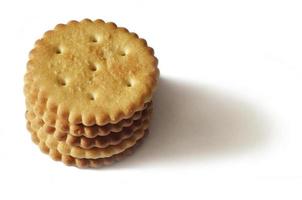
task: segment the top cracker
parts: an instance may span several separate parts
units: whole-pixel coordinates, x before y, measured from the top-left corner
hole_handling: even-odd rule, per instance
[[[148,47],[146,41],[140,38],[134,33],[130,33],[127,29],[118,27],[113,23],[106,23],[101,20],[92,21],[87,18],[79,22],[75,21],[71,21],[65,25],[61,24],[57,25],[54,30],[49,31],[44,34],[43,38],[37,41],[34,48],[30,53],[25,78],[25,85],[30,85],[38,90],[38,97],[44,101],[48,109],[56,112],[58,118],[67,120],[73,124],[77,124],[81,123],[88,126],[93,124],[102,125],[109,123],[116,122],[122,119],[130,116],[136,111],[142,108],[146,102],[150,101],[155,88],[159,73],[157,66],[157,61],[152,48]]]

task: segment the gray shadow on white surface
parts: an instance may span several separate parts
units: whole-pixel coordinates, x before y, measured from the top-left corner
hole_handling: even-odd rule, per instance
[[[244,153],[252,149],[259,148],[266,144],[268,137],[268,124],[266,119],[263,114],[251,105],[220,91],[171,79],[162,78],[159,83],[158,89],[154,98],[154,111],[149,135],[142,146],[130,157],[110,167],[119,168],[131,168],[144,165],[149,166],[176,165],[180,163],[201,162],[207,158],[218,158],[222,156],[232,155],[240,153]]]

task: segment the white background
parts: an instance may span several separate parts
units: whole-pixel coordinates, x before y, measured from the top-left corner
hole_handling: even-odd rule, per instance
[[[218,1],[108,1],[15,1],[0,2],[0,89],[1,93],[0,106],[0,199],[110,199],[247,199],[302,199],[302,194],[302,22],[302,2],[288,0]],[[131,157],[111,167],[97,170],[82,170],[53,161],[33,144],[25,127],[23,87],[23,77],[28,54],[36,39],[40,38],[45,31],[51,29],[58,23],[65,23],[73,19],[80,20],[84,18],[101,19],[113,21],[146,39],[155,50],[161,72],[161,78],[155,100],[155,110],[150,135],[142,147]]]

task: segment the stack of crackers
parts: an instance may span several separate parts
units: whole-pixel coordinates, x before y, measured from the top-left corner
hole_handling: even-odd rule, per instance
[[[110,164],[132,153],[143,140],[147,134],[152,110],[152,97],[155,90],[159,74],[157,66],[157,61],[152,48],[148,47],[147,42],[139,37],[134,33],[130,33],[127,29],[118,27],[113,23],[106,23],[101,20],[93,21],[86,19],[81,21],[71,21],[66,24],[59,24],[52,31],[47,31],[41,39],[37,41],[34,48],[30,53],[25,78],[26,116],[28,129],[31,133],[32,139],[40,148],[43,152],[47,153],[55,160],[60,160],[66,164],[81,167],[97,167]]]

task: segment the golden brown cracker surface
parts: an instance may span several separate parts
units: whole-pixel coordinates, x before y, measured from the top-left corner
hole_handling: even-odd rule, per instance
[[[153,49],[147,46],[146,41],[140,38],[134,33],[130,33],[127,29],[118,27],[113,23],[106,23],[101,20],[97,20],[93,21],[86,19],[79,22],[74,21],[56,26],[54,30],[46,32],[42,38],[36,42],[34,49],[30,53],[29,60],[25,77],[25,85],[24,90],[28,105],[37,100],[37,109],[40,113],[44,108],[38,106],[44,104],[49,111],[58,114],[50,118],[56,117],[67,121],[72,124],[76,124],[81,123],[87,126],[96,124],[100,126],[111,122],[115,122],[133,115],[138,110],[142,109],[145,103],[151,100],[156,85],[159,73],[157,66],[157,60],[154,55]],[[32,87],[31,94],[27,91]]]

